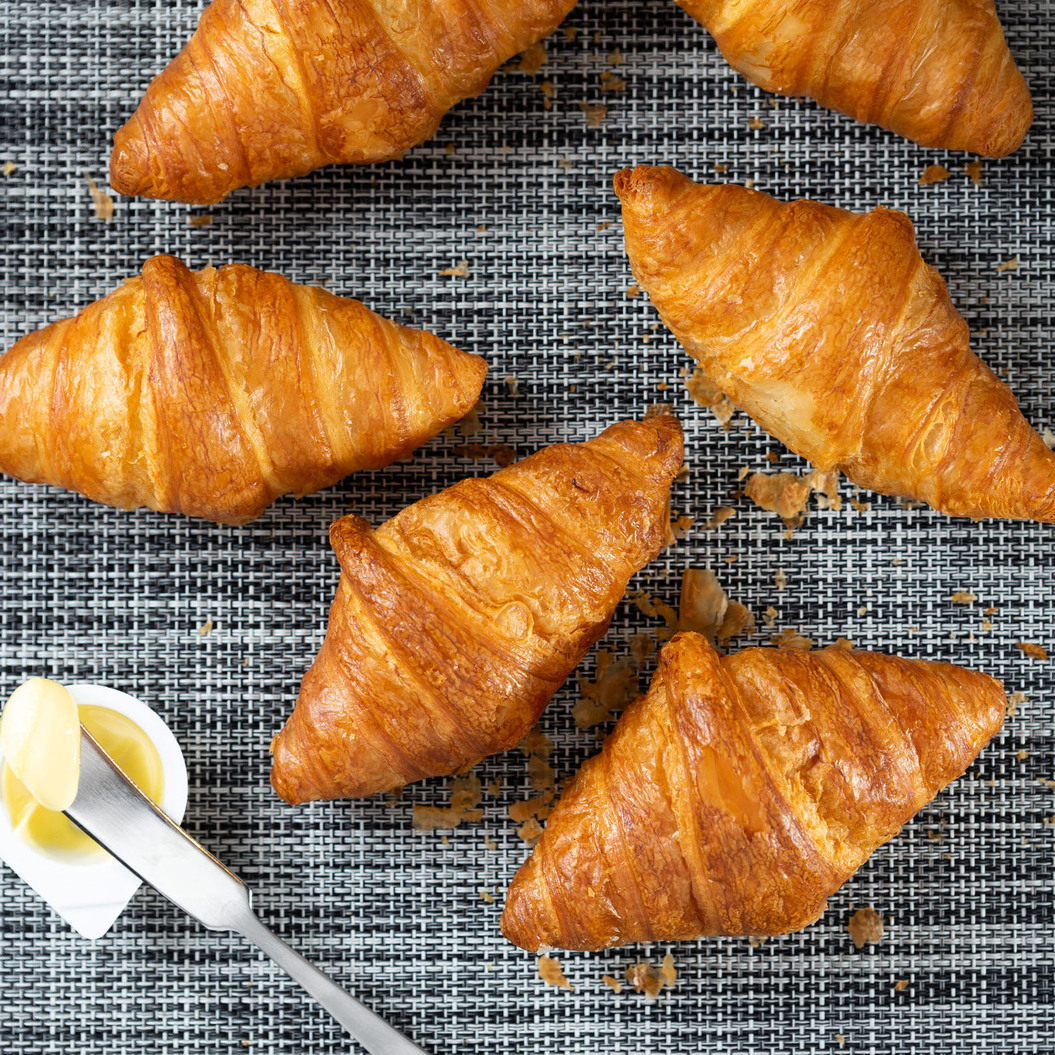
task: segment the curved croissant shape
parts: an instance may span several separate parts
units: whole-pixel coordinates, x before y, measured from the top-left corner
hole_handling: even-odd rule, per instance
[[[642,941],[671,941],[718,935],[776,935],[803,928],[820,917],[830,896],[944,786],[962,774],[1003,723],[1006,701],[1001,684],[988,676],[941,663],[908,660],[866,652],[749,649],[722,659],[701,635],[679,633],[664,647],[650,691],[627,709],[598,755],[587,761],[561,797],[536,848],[510,885],[502,921],[503,933],[517,945],[536,952],[541,946],[593,950]]]
[[[487,364],[431,335],[386,321],[357,302],[241,265],[192,272],[173,257],[155,257],[144,265],[142,274],[79,313],[22,339],[0,359],[0,471],[28,482],[43,482],[78,491],[94,501],[127,509],[144,506],[229,523],[248,522],[284,493],[305,495],[357,470],[382,467],[404,456],[472,408],[483,384]]]
[[[1007,46],[993,0],[882,0],[870,3],[844,0],[677,0],[680,6],[709,30],[726,60],[753,83],[770,92],[788,96],[808,96],[861,122],[879,125],[924,146],[968,151],[997,158],[1018,150],[1033,119],[1030,92]]]
[[[807,200],[786,204],[742,187],[697,185],[673,169],[642,167],[617,173],[614,189],[622,200],[626,245],[633,273],[677,338],[727,396],[767,431],[822,470],[839,469],[862,488],[921,500],[949,515],[1055,521],[1055,457],[1023,417],[1010,390],[970,350],[968,327],[952,305],[942,278],[919,255],[911,222],[902,213],[881,208],[863,216]]]
[[[551,446],[487,478],[467,480],[411,506],[373,532],[356,516],[334,523],[330,539],[343,570],[323,647],[304,679],[293,716],[273,742],[272,786],[287,801],[366,796],[430,776],[451,774],[519,743],[588,649],[605,631],[629,579],[671,540],[667,495],[683,456],[680,425],[672,417],[620,422],[585,444]]]
[[[303,175],[319,167],[337,163],[362,164],[390,160],[432,136],[445,112],[460,100],[482,93],[500,64],[554,31],[575,4],[571,0],[213,0],[183,51],[151,84],[135,115],[115,134],[110,169],[110,184],[120,193],[196,203],[215,203],[237,188]]]

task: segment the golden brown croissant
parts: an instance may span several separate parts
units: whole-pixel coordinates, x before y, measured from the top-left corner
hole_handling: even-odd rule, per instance
[[[364,521],[351,515],[332,525],[331,541],[343,571],[322,649],[304,679],[294,713],[274,741],[273,787],[287,801],[366,796],[430,776],[451,774],[519,743],[588,649],[604,633],[629,579],[671,540],[667,495],[683,454],[680,425],[672,417],[620,422],[585,444],[551,446],[487,478],[467,480],[411,506],[373,532]]]
[[[1006,700],[999,681],[949,664],[909,660],[862,651],[749,649],[722,659],[701,635],[679,633],[664,647],[650,691],[627,709],[598,755],[586,762],[550,815],[543,837],[510,886],[502,921],[504,935],[533,952],[543,946],[592,950],[641,941],[670,941],[717,935],[776,935],[803,928],[821,916],[829,897],[947,783],[960,776],[1002,724]]]
[[[727,61],[754,84],[784,96],[806,96],[862,122],[880,125],[924,146],[968,151],[999,158],[1018,149],[1033,119],[1030,93],[1009,51],[992,0],[734,0],[677,0],[680,6],[710,31]]]
[[[772,435],[822,470],[839,469],[861,487],[922,500],[948,515],[1055,521],[1055,457],[1021,415],[1012,393],[970,350],[968,328],[951,303],[943,280],[919,255],[911,222],[902,213],[881,208],[863,216],[804,200],[786,204],[738,186],[699,186],[673,169],[642,167],[617,173],[614,186],[622,201],[626,244],[633,272],[676,337],[727,396]]]
[[[29,482],[44,482],[79,491],[95,501],[124,508],[145,506],[234,524],[250,520],[282,493],[307,494],[357,470],[384,466],[404,456],[472,408],[482,387],[487,364],[431,335],[386,321],[357,302],[241,265],[191,272],[173,257],[156,257],[145,263],[142,274],[78,314],[21,339],[0,361],[0,471]]]
[[[186,47],[152,83],[135,114],[115,136],[110,168],[111,185],[121,193],[197,203],[215,203],[236,188],[303,175],[318,167],[338,163],[370,163],[392,159],[433,135],[444,113],[458,101],[482,92],[501,63],[553,32],[575,4],[570,0],[212,0]]]

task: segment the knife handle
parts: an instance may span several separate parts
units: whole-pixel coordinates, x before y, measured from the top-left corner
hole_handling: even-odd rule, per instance
[[[276,935],[250,910],[230,926],[260,949],[277,964],[308,993],[327,1009],[336,1020],[372,1055],[428,1055],[424,1051],[367,1008],[295,951]]]

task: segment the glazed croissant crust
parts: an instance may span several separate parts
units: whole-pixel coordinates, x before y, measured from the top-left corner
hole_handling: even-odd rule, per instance
[[[460,100],[482,93],[500,64],[554,31],[575,4],[573,0],[212,0],[188,44],[149,87],[135,114],[115,136],[109,179],[117,192],[194,203],[215,203],[237,188],[303,175],[318,167],[338,163],[369,163],[393,159],[432,136],[445,112]]]
[[[631,576],[654,558],[670,539],[668,493],[683,454],[680,426],[672,417],[620,422],[585,444],[551,446],[487,478],[467,480],[410,506],[374,532],[358,517],[346,517],[332,526],[331,541],[343,571],[322,649],[304,679],[293,716],[273,742],[272,786],[287,801],[366,796],[430,776],[451,774],[520,742],[587,650],[603,634]]]
[[[902,213],[880,208],[864,216],[805,200],[786,204],[742,187],[698,185],[671,168],[640,167],[617,174],[614,187],[622,201],[626,246],[634,275],[676,337],[726,395],[772,435],[822,470],[838,469],[863,488],[920,500],[952,516],[998,517],[1055,521],[1055,457],[1021,414],[1012,393],[970,349],[968,327],[952,305],[942,278],[919,255],[911,222]]]
[[[701,635],[679,633],[664,648],[649,693],[627,708],[598,755],[587,761],[561,797],[536,848],[515,877],[507,895],[501,929],[511,941],[534,952],[542,946],[590,950],[637,942],[690,939],[708,935],[775,935],[803,928],[820,917],[830,896],[945,785],[961,775],[1003,723],[1006,700],[999,681],[944,663],[917,661],[859,651],[749,649],[722,659]]]
[[[999,158],[1018,149],[1033,119],[1030,92],[1007,47],[993,0],[882,0],[866,3],[856,0],[677,0],[680,6],[710,31],[727,61],[754,84],[785,96],[808,96],[859,121],[880,125],[924,146],[968,151]]]
[[[357,470],[382,467],[400,458],[467,412],[477,401],[487,368],[481,358],[461,352],[432,335],[388,322],[354,301],[240,265],[192,272],[173,257],[156,257],[146,262],[142,274],[78,314],[21,339],[0,361],[0,471],[28,482],[43,482],[75,490],[95,501],[128,509],[142,506],[230,523],[250,521],[282,493],[307,494]]]

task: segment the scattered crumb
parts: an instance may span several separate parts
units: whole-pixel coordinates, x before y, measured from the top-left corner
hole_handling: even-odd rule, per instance
[[[982,175],[983,163],[981,159],[965,163],[965,171],[975,185],[980,187],[984,185]]]
[[[479,898],[489,904],[493,904],[495,899],[493,895],[486,890],[482,889],[479,892]]]
[[[512,464],[516,461],[517,457],[515,450],[507,444],[494,444],[490,445],[476,444],[466,444],[452,449],[452,455],[476,459],[483,458],[491,458],[499,467],[503,468]]]
[[[485,835],[483,841],[486,848],[492,852],[497,852],[498,848],[497,842],[489,835]]]
[[[787,585],[787,580],[786,573],[781,569],[777,569],[774,575],[775,584],[778,590],[783,591]]]
[[[1019,258],[1016,256],[1005,261],[996,267],[997,272],[1017,271],[1019,264]]]
[[[837,1033],[836,1036],[837,1044],[841,1047],[845,1045],[845,1037],[841,1033]]]
[[[481,431],[482,427],[479,416],[486,408],[482,402],[477,402],[473,407],[457,424],[457,431],[463,437],[469,437]]]
[[[730,168],[729,164],[725,164],[716,162],[713,167],[713,171],[717,174],[724,174],[728,172]]]
[[[469,277],[471,273],[467,259],[462,259],[457,265],[440,271],[439,274],[442,277]]]
[[[643,666],[656,652],[656,642],[650,634],[645,633],[633,634],[629,643],[630,651],[639,667]]]
[[[566,27],[564,31],[565,37],[568,42],[574,42],[579,32],[578,27]]]
[[[626,291],[627,298],[631,299],[635,298],[641,294],[641,289],[636,283],[629,286]]]
[[[450,787],[450,807],[434,807],[415,804],[413,810],[412,826],[416,831],[427,832],[439,829],[450,830],[458,827],[462,822],[473,822],[481,820],[484,812],[478,807],[482,799],[482,785],[479,777],[471,774],[454,778]]]
[[[833,649],[850,651],[854,648],[852,641],[844,637],[839,637],[830,647]]]
[[[1052,430],[1050,426],[1045,426],[1041,434],[1042,440],[1049,449],[1055,448],[1055,431]]]
[[[811,491],[810,478],[791,473],[753,473],[746,482],[745,495],[762,509],[775,512],[786,522],[796,519],[804,510]]]
[[[209,634],[214,628],[214,622],[210,619],[200,626],[198,630],[198,634],[200,637]]]
[[[11,161],[7,161],[3,165],[0,171],[4,177],[11,176],[18,168],[17,164]]]
[[[988,616],[994,615],[998,612],[998,608],[994,606],[991,606],[984,610],[983,615]]]
[[[506,385],[511,396],[517,396],[520,394],[519,383],[519,379],[517,375],[506,375],[504,379]]]
[[[687,515],[683,515],[671,521],[671,530],[676,540],[680,541],[687,537],[689,531],[695,523],[695,519]]]
[[[926,167],[923,172],[918,182],[922,185],[930,185],[945,181],[950,178],[950,172],[944,165],[934,164]]]
[[[587,127],[593,129],[600,128],[607,113],[607,106],[599,104],[589,104],[584,101],[580,101],[579,106],[585,118]]]
[[[646,616],[662,618],[666,624],[667,633],[662,640],[669,638],[678,628],[678,617],[670,606],[655,598],[645,590],[638,590],[628,595],[628,599]]]
[[[665,987],[673,987],[677,978],[677,972],[674,966],[673,956],[667,952],[659,969],[654,968],[646,962],[640,962],[627,967],[625,974],[627,980],[636,993],[644,993],[649,1001],[655,1000]]]
[[[1040,660],[1048,660],[1048,650],[1042,646],[1033,643],[1021,642],[1016,642],[1016,646],[1028,657]]]
[[[752,130],[760,130],[764,128],[764,122],[757,117],[753,117],[748,122],[748,128]]]
[[[486,233],[488,230],[488,225],[481,223],[476,228],[476,233]]]
[[[716,529],[727,520],[736,515],[736,510],[728,506],[721,506],[715,512],[702,526],[704,530],[711,530]]]
[[[87,182],[93,202],[95,218],[108,222],[112,221],[114,212],[114,200],[108,193],[99,188],[91,176],[85,173],[84,177]]]
[[[958,591],[952,594],[951,599],[953,603],[966,605],[973,604],[977,599],[977,595],[972,592],[964,591]]]
[[[735,413],[736,407],[725,396],[715,383],[707,376],[701,367],[697,366],[692,374],[685,380],[685,386],[691,398],[701,407],[709,408],[723,426],[727,426],[729,421]]]
[[[455,151],[455,147],[454,143],[448,143],[445,148],[445,153],[448,155],[453,155]]]
[[[189,225],[193,228],[201,228],[211,226],[213,222],[213,216],[207,214],[205,215],[200,215],[189,218]]]
[[[850,918],[847,929],[857,949],[863,948],[866,943],[879,943],[883,936],[883,923],[881,915],[872,907],[857,910]]]
[[[573,717],[578,728],[586,730],[608,721],[623,709],[639,693],[638,665],[632,657],[615,658],[611,651],[600,649],[597,655],[596,675],[592,682],[580,674],[578,680],[581,698],[573,708]]]
[[[543,955],[538,960],[538,970],[540,978],[547,984],[574,991],[574,987],[567,980],[557,959]]]
[[[704,634],[712,644],[726,644],[732,637],[743,632],[750,624],[750,630],[754,629],[753,619],[746,607],[729,599],[713,572],[709,569],[688,568],[683,572],[677,629]]]
[[[547,52],[543,43],[537,42],[521,54],[519,63],[514,69],[519,72],[524,72],[530,75],[536,75],[547,60]]]
[[[1020,749],[1016,754],[1016,758],[1018,761],[1022,761],[1026,760],[1029,756],[1029,751],[1024,749]]]
[[[612,976],[606,974],[602,976],[602,980],[614,993],[618,994],[622,993],[623,989],[622,983]]]
[[[774,647],[785,649],[800,649],[808,651],[813,647],[813,640],[802,635],[792,628],[787,628],[770,639]]]
[[[605,92],[619,92],[625,89],[626,85],[626,81],[616,75],[609,70],[606,70],[600,75],[601,85],[600,91]]]
[[[1012,718],[1017,714],[1019,706],[1027,702],[1027,697],[1022,691],[1016,691],[1011,694],[1008,699],[1007,716]]]
[[[556,94],[556,87],[553,82],[546,80],[539,85],[541,91],[544,97],[543,106],[545,110],[551,109],[553,100]],[[569,161],[568,167],[571,166]]]
[[[566,171],[571,171],[574,167],[574,165],[570,158],[563,157],[558,160],[559,166]]]
[[[908,987],[909,983],[907,980],[900,980],[895,983],[894,988],[896,992],[901,992],[905,991]]]
[[[543,829],[540,823],[536,818],[532,817],[523,823],[517,830],[518,837],[526,844],[530,847],[534,847],[537,843],[543,833]]]
[[[604,221],[606,222],[599,223],[596,227],[596,231],[601,232],[608,230],[612,226],[611,221]]]
[[[617,46],[609,54],[607,58],[607,63],[614,66],[624,64],[625,60],[620,50]]]
[[[768,940],[768,936],[752,936],[748,936],[748,943],[751,948],[760,948]]]

